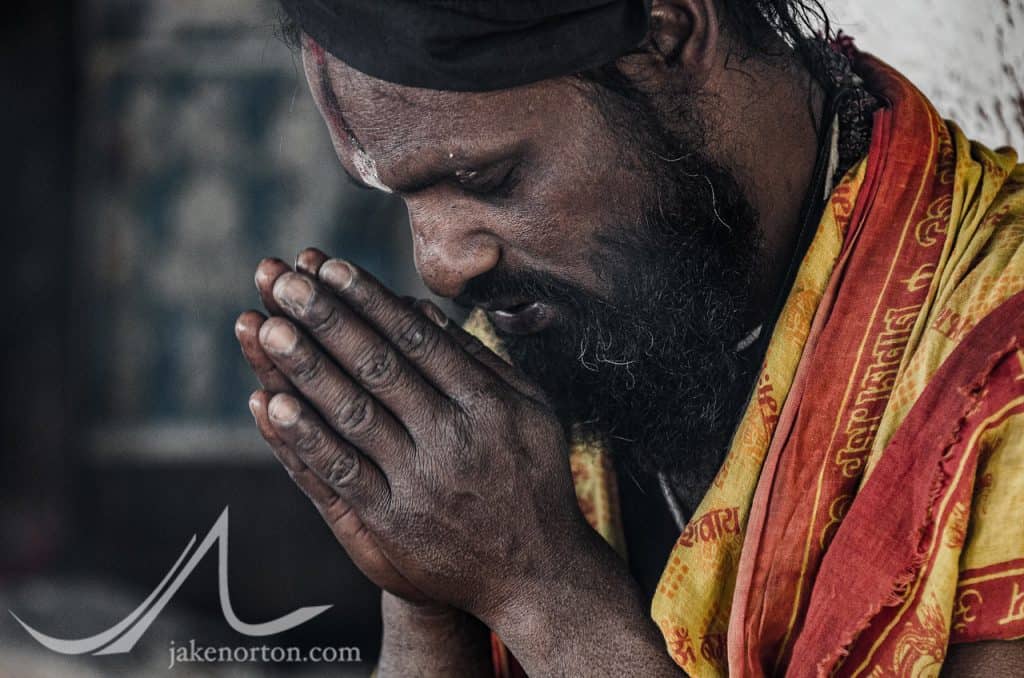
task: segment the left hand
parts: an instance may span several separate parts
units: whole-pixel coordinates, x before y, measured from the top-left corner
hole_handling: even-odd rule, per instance
[[[291,271],[265,275],[273,301],[287,317],[271,317],[258,328],[259,344],[292,391],[274,394],[265,407],[271,430],[260,429],[269,443],[283,444],[353,511],[385,558],[411,587],[396,594],[414,599],[419,596],[454,605],[486,621],[522,592],[543,590],[544,582],[559,578],[582,557],[606,548],[580,515],[571,481],[564,431],[536,387],[428,303],[409,304],[393,294],[365,271],[337,259],[319,265],[318,277]]]

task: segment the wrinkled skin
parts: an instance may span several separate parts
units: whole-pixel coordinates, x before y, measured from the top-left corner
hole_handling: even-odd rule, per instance
[[[677,675],[637,587],[619,558],[588,528],[575,502],[566,456],[565,434],[541,390],[443,317],[435,306],[399,298],[356,266],[306,249],[293,268],[274,258],[262,261],[255,278],[268,315],[248,311],[237,320],[236,334],[263,387],[249,399],[258,428],[294,481],[310,497],[343,547],[367,576],[384,590],[384,638],[379,675],[480,675],[488,663],[485,624],[499,633],[531,675]],[[361,184],[398,193],[408,206],[417,269],[432,292],[457,298],[472,280],[493,270],[536,271],[564,280],[599,299],[614,296],[607,277],[594,267],[602,233],[637,221],[658,197],[644,168],[657,149],[637,148],[628,135],[611,126],[580,84],[565,77],[491,94],[436,92],[385,84],[348,67],[307,40],[302,48],[306,75],[343,167]],[[621,68],[655,93],[670,127],[681,96],[693,99],[688,109],[704,122],[708,156],[732,173],[756,212],[764,242],[764,275],[753,290],[749,322],[760,322],[785,264],[816,151],[814,116],[822,97],[799,68],[754,59],[729,63],[730,43],[713,0],[657,1],[645,51],[622,60]],[[619,260],[624,270],[644,263]]]
[[[251,311],[238,319],[237,335],[264,388],[250,399],[258,427],[298,485],[309,495],[352,558],[385,592],[381,675],[407,675],[445,666],[450,674],[473,675],[487,662],[486,636],[476,619],[498,632],[531,675],[662,675],[676,672],[638,588],[621,561],[586,524],[576,504],[566,458],[565,433],[538,389],[448,323],[443,328],[427,319],[437,310],[401,301],[357,268],[353,284],[343,289],[338,278],[342,263],[324,263],[325,255],[307,250],[297,260],[298,274],[276,259],[261,262],[256,279],[270,319]],[[659,198],[646,169],[659,149],[638,148],[628,129],[613,127],[579,82],[567,77],[489,94],[432,92],[382,83],[349,68],[307,40],[302,51],[306,75],[343,166],[359,183],[396,192],[408,206],[417,270],[433,292],[457,298],[472,280],[493,270],[539,272],[569,283],[597,299],[615,295],[595,263],[603,234],[639,222]],[[759,215],[768,259],[765,281],[777,274],[813,163],[816,147],[805,78],[784,67],[729,68],[713,2],[659,2],[650,49],[623,61],[621,68],[663,95],[665,124],[687,127],[672,96],[688,96],[705,107],[691,110],[705,122],[710,156],[734,174]],[[625,270],[642,265],[609,251],[599,253]],[[781,169],[759,175],[768,156]],[[768,300],[774,293],[767,282],[758,288]]]
[[[274,259],[262,262],[256,278],[272,319],[250,311],[239,318],[235,332],[266,389],[254,394],[249,403],[261,431],[298,485],[307,493],[360,568],[391,594],[415,603],[444,601],[517,638],[516,623],[536,611],[522,608],[520,599],[550,597],[550,587],[569,592],[575,577],[619,575],[625,593],[634,588],[617,556],[586,524],[577,507],[569,473],[563,432],[537,389],[428,303],[412,304],[392,294],[366,272],[312,250],[299,256],[298,273]],[[515,529],[495,529],[494,506],[515,507]],[[650,647],[651,628],[641,626],[643,644]]]
[[[391,294],[367,273],[333,259],[320,266],[318,282],[300,273],[284,272],[272,286],[273,298],[291,320],[276,316],[260,325],[259,343],[302,398],[280,392],[267,403],[266,412],[277,434],[344,500],[359,506],[360,519],[395,564],[397,584],[409,598],[447,598],[460,607],[491,617],[511,594],[473,576],[475,570],[501,568],[500,577],[514,590],[522,586],[527,572],[516,572],[514,567],[541,570],[552,547],[566,535],[576,543],[589,533],[576,510],[560,428],[543,403],[543,396],[512,369],[445,318],[434,305],[412,306]],[[490,506],[518,504],[518,521],[531,524],[522,533],[533,535],[533,543],[519,543],[515,532],[495,535],[483,550],[478,536],[490,528]],[[518,500],[533,495],[539,500],[532,508]],[[534,555],[526,562],[515,552],[520,549]],[[445,519],[451,512],[459,515],[459,521]],[[494,477],[506,480],[495,487]],[[481,486],[492,490],[482,497]],[[475,582],[488,585],[476,591]]]
[[[541,390],[456,327],[431,305],[397,297],[356,266],[306,249],[291,267],[276,258],[261,261],[255,279],[268,316],[249,310],[238,321],[236,333],[262,387],[249,400],[258,428],[279,460],[325,518],[337,539],[364,573],[383,589],[384,636],[379,675],[485,675],[489,661],[486,626],[500,633],[530,675],[679,675],[624,563],[591,531],[575,503],[566,459],[564,433]],[[608,122],[580,82],[565,77],[496,93],[451,93],[394,86],[357,73],[306,39],[302,49],[306,77],[345,170],[359,183],[397,193],[408,206],[417,267],[425,283],[438,295],[455,299],[488,271],[533,271],[559,279],[601,300],[615,295],[595,261],[610,261],[624,270],[644,265],[612,251],[599,252],[602,234],[638,221],[660,198],[646,171],[651,157],[675,163]],[[738,58],[714,0],[655,0],[650,33],[641,52],[621,59],[617,66],[650,94],[669,130],[683,137],[695,118],[702,124],[702,153],[730,173],[759,217],[764,273],[752,292],[749,322],[757,323],[774,297],[795,236],[795,225],[813,167],[821,93],[792,59]]]

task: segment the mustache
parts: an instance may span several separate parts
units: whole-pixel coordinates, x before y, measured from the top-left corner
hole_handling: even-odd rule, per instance
[[[506,297],[521,298],[557,304],[574,308],[594,304],[595,296],[577,285],[552,274],[539,271],[514,270],[495,268],[473,278],[467,282],[462,293],[453,299],[454,303],[468,310],[485,303],[490,300]]]

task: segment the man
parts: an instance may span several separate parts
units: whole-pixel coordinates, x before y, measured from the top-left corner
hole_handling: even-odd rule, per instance
[[[249,401],[260,431],[365,574],[383,588],[384,640],[378,675],[479,675],[519,671],[534,675],[933,675],[944,665],[956,675],[1019,675],[1024,665],[1024,511],[1019,504],[1024,481],[1024,172],[1012,151],[994,152],[969,142],[900,75],[841,39],[829,44],[806,36],[818,15],[814,2],[706,0],[577,0],[561,3],[286,1],[283,5],[299,36],[306,75],[341,162],[357,185],[399,194],[408,206],[418,270],[431,290],[475,310],[464,332],[430,303],[398,298],[354,264],[307,249],[291,268],[276,259],[261,262],[256,281],[269,314],[243,313],[236,333],[263,386]]]

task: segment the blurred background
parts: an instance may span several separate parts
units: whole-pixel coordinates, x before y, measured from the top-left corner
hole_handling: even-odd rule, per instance
[[[245,401],[255,385],[232,336],[237,312],[258,305],[251,277],[258,259],[271,254],[288,259],[308,244],[357,260],[403,294],[426,295],[413,269],[404,210],[398,199],[352,188],[344,179],[303,79],[298,58],[275,36],[277,5],[269,0],[88,0],[81,2],[28,3],[5,11],[0,69],[0,122],[6,271],[0,371],[7,383],[0,398],[0,676],[156,675],[167,670],[169,643],[359,646],[365,665],[189,665],[174,670],[185,675],[367,675],[379,645],[379,595],[353,566],[255,433]],[[827,3],[840,27],[866,48],[904,70],[944,113],[988,145],[1024,145],[1024,3],[1019,0],[938,0],[834,2]],[[74,638],[93,635],[123,619],[155,587],[193,535],[203,537],[226,506],[231,506],[229,580],[233,607],[244,622],[263,622],[301,606],[331,604],[334,608],[293,631],[260,641],[235,634],[223,620],[217,595],[216,554],[208,554],[130,655],[68,658],[41,648],[5,611],[11,610],[47,634]]]

